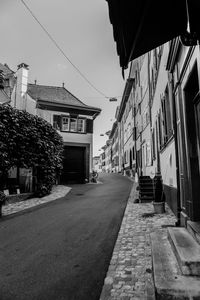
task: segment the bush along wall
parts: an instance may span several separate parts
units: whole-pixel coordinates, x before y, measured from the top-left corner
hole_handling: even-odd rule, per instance
[[[7,173],[11,167],[26,168],[33,168],[36,172],[37,183],[36,186],[36,194],[39,196],[43,196],[49,194],[58,174],[62,168],[63,154],[63,142],[62,138],[52,126],[52,125],[40,117],[32,115],[24,111],[20,111],[11,107],[9,104],[4,106],[0,106],[0,171],[2,175]]]

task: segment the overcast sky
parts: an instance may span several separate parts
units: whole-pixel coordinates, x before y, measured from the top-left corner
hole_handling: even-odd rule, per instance
[[[85,104],[98,107],[102,109],[101,115],[95,120],[94,129],[94,156],[100,153],[99,149],[105,144],[106,136],[101,137],[100,134],[110,130],[114,119],[116,108],[120,103],[120,96],[122,95],[125,83],[122,77],[115,45],[112,32],[112,27],[109,21],[107,2],[103,0],[24,0],[24,1],[62,49],[70,60],[99,91],[108,97],[119,97],[117,102],[110,102],[87,83],[58,50],[31,15],[20,0],[0,0],[1,38],[1,63],[7,63],[15,72],[19,63],[23,62],[29,64],[29,82],[34,82],[35,78],[38,84],[61,86],[63,81],[67,89],[85,103]]]

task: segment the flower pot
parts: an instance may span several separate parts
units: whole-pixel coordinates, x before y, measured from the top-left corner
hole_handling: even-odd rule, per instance
[[[155,213],[160,214],[161,214],[165,212],[165,202],[153,202],[154,210]]]

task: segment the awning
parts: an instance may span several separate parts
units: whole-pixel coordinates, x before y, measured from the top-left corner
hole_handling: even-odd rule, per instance
[[[123,69],[127,68],[129,62],[134,59],[151,50],[180,35],[184,35],[187,30],[188,24],[188,14],[190,21],[190,28],[192,33],[196,33],[199,38],[200,36],[199,14],[200,12],[200,0],[105,0],[108,2],[110,21],[113,27],[113,33],[117,46],[117,50],[120,60],[120,65]]]

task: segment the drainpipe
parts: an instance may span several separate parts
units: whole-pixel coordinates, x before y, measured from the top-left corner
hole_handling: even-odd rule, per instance
[[[174,91],[174,82],[173,73],[169,73],[169,77],[171,90],[172,100],[172,107],[173,115],[172,113],[173,121],[174,137],[175,149],[176,167],[177,186],[177,219],[176,226],[180,226],[181,222],[180,216],[181,212],[181,208],[180,193],[180,174],[178,150],[177,130],[176,115],[176,109]]]

